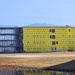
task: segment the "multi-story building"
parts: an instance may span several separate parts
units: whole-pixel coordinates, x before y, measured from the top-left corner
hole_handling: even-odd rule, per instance
[[[60,51],[74,51],[75,49],[75,28],[73,27],[68,27],[54,26],[56,27],[50,26],[27,26],[23,27],[23,48],[25,52],[45,52]]]
[[[23,51],[22,40],[22,28],[20,27],[0,27],[0,52],[23,52],[22,49]]]

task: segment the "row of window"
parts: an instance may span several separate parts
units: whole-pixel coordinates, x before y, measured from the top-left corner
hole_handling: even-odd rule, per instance
[[[55,35],[50,35],[50,38],[55,38]],[[75,36],[73,35],[69,35],[69,38],[73,38]],[[60,34],[59,36],[61,36]],[[63,36],[65,36],[64,34]]]
[[[58,41],[52,41],[52,45],[54,45],[58,44]]]
[[[10,34],[15,33],[15,30],[13,29],[0,29],[0,34]]]
[[[74,35],[69,35],[69,38],[74,38]]]
[[[45,44],[45,41],[34,41],[33,44]],[[31,43],[29,42],[28,40],[27,44]]]
[[[58,44],[58,41],[52,41],[52,45]],[[74,41],[69,41],[69,44],[74,44]]]
[[[32,50],[30,49],[35,50],[48,50],[49,49],[50,50],[50,48],[27,48],[27,50]],[[74,47],[69,47],[69,49],[74,49]],[[64,49],[66,49],[66,47],[61,48]],[[54,49],[52,48],[51,48],[52,51]],[[56,50],[56,47],[55,48]]]
[[[54,33],[55,32],[55,29],[49,29],[49,32],[53,32]],[[34,30],[34,33],[35,31],[39,31],[40,32],[40,29]],[[45,30],[45,29],[41,29],[41,30]],[[30,30],[30,31],[32,31]],[[33,29],[32,29],[33,30]]]
[[[49,33],[50,32],[54,33],[55,31],[55,29],[49,29]],[[71,32],[70,28],[68,31]],[[37,31],[39,30],[38,28]],[[42,30],[44,30],[43,28]],[[28,29],[27,28],[27,30],[28,30]],[[33,29],[32,28],[32,30],[33,30]],[[63,30],[64,30],[64,29],[63,28]]]
[[[74,49],[75,47],[70,47],[67,49]]]
[[[33,44],[45,44],[45,41],[36,41],[38,42],[34,41]]]
[[[13,35],[0,35],[0,40],[14,40],[15,38],[15,36]]]
[[[15,51],[15,47],[0,47],[0,52],[7,51],[7,52],[10,51],[12,52]]]
[[[50,38],[55,39],[55,35],[50,35]],[[73,35],[71,36],[70,34],[69,38],[73,38],[74,36]]]
[[[69,44],[74,44],[74,41],[69,41]]]
[[[34,41],[33,44],[45,44],[45,41]],[[58,41],[52,41],[52,45],[54,45],[58,44]],[[68,41],[69,44],[74,44],[74,41]],[[31,43],[29,42],[28,40],[27,44]],[[65,41],[61,42],[65,44]],[[67,41],[66,42],[67,44]]]
[[[45,38],[45,35],[33,35],[34,38]]]
[[[58,41],[52,41],[52,45],[54,45],[58,44]],[[74,44],[74,41],[69,41],[69,44]],[[64,41],[63,40],[63,42],[64,42]]]
[[[33,35],[33,38],[45,38],[45,35]],[[29,37],[29,35],[26,36]]]
[[[14,41],[0,41],[0,46],[16,46],[16,42]]]
[[[37,50],[46,50],[46,48],[27,48],[27,50],[32,50],[30,49]]]
[[[45,38],[47,36],[45,35],[33,35],[33,38]],[[50,38],[55,39],[55,35],[50,35]],[[74,38],[74,35],[69,35],[69,38]],[[67,37],[65,35],[60,35],[58,36],[63,36],[64,37],[65,36],[66,39]],[[26,36],[29,37],[29,35]],[[3,38],[3,37],[2,36],[2,38]]]

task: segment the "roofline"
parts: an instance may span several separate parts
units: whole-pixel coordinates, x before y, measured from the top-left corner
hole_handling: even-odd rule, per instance
[[[0,29],[12,29],[21,28],[23,27],[0,27]]]
[[[22,26],[25,28],[29,27],[27,28],[31,27],[30,28],[42,27],[50,27],[61,28],[75,28],[75,27],[71,27],[66,25],[67,26]]]

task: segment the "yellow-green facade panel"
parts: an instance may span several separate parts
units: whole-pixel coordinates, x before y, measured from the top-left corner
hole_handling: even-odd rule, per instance
[[[23,30],[23,47],[25,52],[45,52],[60,51],[68,51],[70,49],[75,50],[75,28],[65,27],[24,27]]]

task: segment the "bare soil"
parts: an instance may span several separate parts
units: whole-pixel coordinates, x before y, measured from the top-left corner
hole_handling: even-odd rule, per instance
[[[9,65],[11,69],[12,65],[14,67],[18,66],[19,67],[28,67],[37,68],[41,68],[48,67],[61,64],[74,60],[75,60],[75,52],[55,52],[51,53],[22,53],[8,54],[0,54],[0,70],[5,68],[5,69],[9,67]]]

